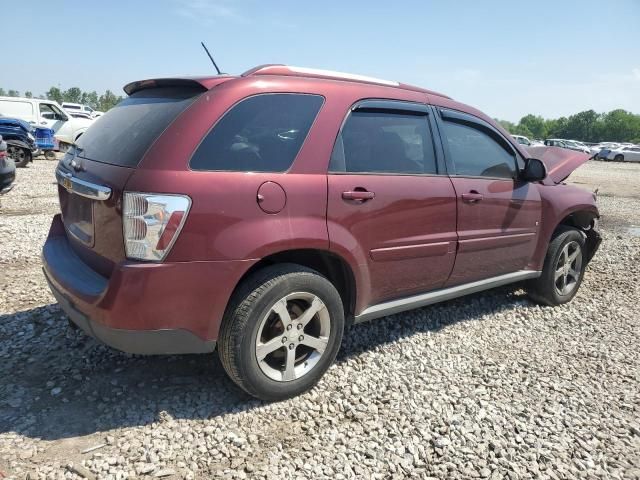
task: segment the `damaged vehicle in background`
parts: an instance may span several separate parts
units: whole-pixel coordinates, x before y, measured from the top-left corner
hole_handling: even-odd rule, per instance
[[[94,119],[80,118],[74,118],[63,110],[61,106],[54,101],[34,98],[18,97],[0,97],[0,115],[23,120],[32,126],[45,127],[52,129],[59,144],[59,149],[63,151],[76,142],[93,123]]]
[[[26,167],[28,163],[33,161],[33,158],[38,149],[33,135],[31,126],[25,121],[18,119],[0,116],[0,134],[6,143],[7,151],[7,156],[11,158],[15,163],[15,167]]]
[[[346,326],[515,282],[523,282],[532,300],[553,307],[573,300],[600,242],[595,194],[563,182],[574,170],[590,156],[562,148],[531,147],[526,151],[488,116],[443,94],[393,81],[300,67],[269,65],[254,68],[238,76],[184,77],[144,80],[124,86],[128,97],[96,121],[59,163],[56,173],[62,215],[55,215],[42,254],[46,279],[60,306],[83,331],[116,349],[141,354],[217,353],[229,377],[247,393],[266,400],[281,400],[311,389],[333,363]]]

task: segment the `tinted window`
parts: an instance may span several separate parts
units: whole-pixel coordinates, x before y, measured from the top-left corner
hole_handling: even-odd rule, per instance
[[[82,157],[105,163],[130,167],[136,166],[154,141],[180,113],[188,107],[202,90],[193,88],[155,88],[139,91],[126,98],[96,120],[77,142]]]
[[[420,115],[373,111],[355,111],[348,118],[336,143],[332,156],[330,171],[337,172],[397,173],[411,174],[436,173],[436,163],[431,134],[426,115]]]
[[[191,159],[190,165],[192,169],[199,170],[281,172],[286,170],[292,165],[323,102],[323,97],[315,95],[293,94],[264,94],[247,98],[231,108],[205,137]]]
[[[515,157],[487,134],[480,130],[467,125],[453,122],[444,121],[444,132],[447,138],[449,153],[455,166],[455,174],[466,176],[478,176],[514,178],[515,174]]]

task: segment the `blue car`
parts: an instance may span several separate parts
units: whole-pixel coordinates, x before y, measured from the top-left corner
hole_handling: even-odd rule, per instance
[[[33,160],[34,153],[37,149],[35,138],[32,133],[32,128],[30,124],[22,120],[13,118],[4,117],[0,117],[0,133],[7,145],[7,156],[15,162],[16,167],[24,167]]]

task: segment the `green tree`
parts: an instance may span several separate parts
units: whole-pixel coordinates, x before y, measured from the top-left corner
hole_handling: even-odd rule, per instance
[[[547,134],[546,121],[540,116],[536,116],[532,114],[529,114],[524,117],[522,117],[518,125],[522,129],[530,132],[531,137],[538,139],[544,139]]]
[[[515,128],[515,124],[506,120],[497,119],[493,119],[503,127],[506,131],[510,133],[514,133]]]
[[[33,93],[30,91],[25,91],[25,94],[24,94],[26,98],[33,98]]]
[[[0,88],[0,96],[6,96],[6,91],[2,88]]]
[[[64,101],[64,98],[60,88],[56,87],[52,87],[46,92],[46,96],[48,100],[52,100],[61,103]]]
[[[9,88],[7,95],[11,97],[18,97],[20,96],[20,92],[16,90],[10,89]]]
[[[117,104],[123,98],[115,95],[115,94],[109,90],[106,90],[104,94],[99,97],[98,104],[98,109],[105,112]]]
[[[93,92],[83,92],[82,95],[81,103],[87,105],[88,105],[94,109],[98,109],[99,98],[97,92],[95,91],[91,91]]]
[[[63,95],[64,101],[74,103],[81,103],[82,97],[82,91],[77,87],[72,87],[62,93],[64,94]]]
[[[617,109],[608,113],[603,116],[602,137],[614,141],[631,141],[640,138],[640,115],[636,115],[621,109]]]

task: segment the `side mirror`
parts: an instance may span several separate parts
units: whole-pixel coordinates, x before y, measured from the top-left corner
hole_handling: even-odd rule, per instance
[[[525,162],[525,166],[522,172],[522,177],[524,180],[532,182],[544,180],[547,176],[547,172],[545,164],[541,160],[533,158],[528,158]]]

